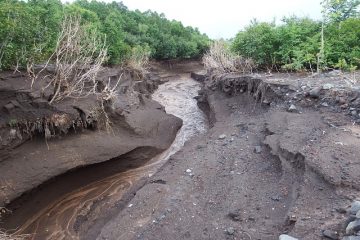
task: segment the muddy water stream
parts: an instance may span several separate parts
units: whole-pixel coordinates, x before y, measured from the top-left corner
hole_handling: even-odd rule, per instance
[[[153,99],[165,106],[166,112],[175,115],[183,120],[183,125],[170,148],[152,159],[142,166],[125,171],[116,171],[122,159],[118,159],[84,168],[57,178],[34,193],[24,201],[19,202],[12,215],[7,218],[4,225],[20,234],[32,234],[31,239],[83,239],[81,232],[87,229],[96,228],[89,219],[95,219],[99,215],[109,212],[140,180],[152,175],[168,160],[170,156],[181,149],[185,142],[193,136],[206,131],[208,127],[206,117],[198,107],[194,98],[200,88],[199,84],[187,76],[182,76],[177,80],[173,80],[161,85],[153,95]],[[75,185],[70,193],[66,191],[68,185]],[[97,223],[97,228],[102,225]]]

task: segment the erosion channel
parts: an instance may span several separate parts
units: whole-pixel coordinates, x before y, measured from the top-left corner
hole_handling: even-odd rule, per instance
[[[105,223],[115,214],[125,207],[129,207],[127,203],[148,176],[153,175],[169,158],[173,154],[182,148],[185,142],[195,135],[207,131],[208,125],[206,117],[198,107],[195,98],[201,85],[186,75],[182,75],[176,80],[171,80],[160,86],[151,97],[164,106],[167,113],[175,115],[183,120],[183,125],[170,148],[150,160],[144,158],[140,163],[134,162],[134,154],[130,153],[120,159],[116,159],[82,168],[57,177],[48,183],[41,186],[24,197],[18,199],[11,203],[14,212],[4,221],[6,229],[14,229],[19,234],[32,234],[31,239],[88,239],[95,238]],[[137,151],[136,156],[137,162],[140,155]],[[148,151],[145,147],[142,151]],[[73,185],[77,186],[75,190]]]

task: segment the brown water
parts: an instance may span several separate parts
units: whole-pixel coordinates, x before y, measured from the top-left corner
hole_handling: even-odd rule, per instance
[[[198,107],[194,98],[200,88],[199,83],[184,75],[178,80],[171,81],[161,85],[153,95],[153,99],[165,106],[166,112],[175,115],[183,120],[183,125],[170,148],[164,152],[150,160],[144,159],[144,164],[131,170],[121,171],[124,167],[122,161],[131,162],[131,154],[120,161],[116,159],[106,163],[98,164],[58,177],[54,182],[46,184],[43,188],[36,192],[25,201],[17,204],[22,207],[15,210],[13,215],[7,219],[5,225],[14,228],[18,234],[31,233],[31,239],[82,239],[81,230],[95,228],[102,224],[95,221],[87,223],[88,219],[94,219],[114,211],[113,209],[140,180],[151,176],[175,153],[181,149],[186,141],[193,136],[206,131],[208,127],[206,117]],[[70,192],[66,192],[69,184],[78,187]],[[139,149],[145,151],[148,149]]]

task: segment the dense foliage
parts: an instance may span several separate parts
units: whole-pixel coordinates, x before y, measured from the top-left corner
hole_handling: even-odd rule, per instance
[[[360,67],[360,18],[357,8],[360,4],[360,0],[329,0],[323,2],[324,10],[324,21],[317,21],[306,18],[291,17],[282,19],[282,24],[278,25],[272,23],[252,21],[243,31],[239,32],[233,41],[232,46],[232,50],[236,53],[248,58],[252,58],[258,65],[264,68],[271,69],[301,70],[306,69],[314,70],[318,68],[338,68],[350,70]]]
[[[83,23],[87,28],[94,29],[105,38],[108,49],[108,64],[117,64],[128,58],[133,51],[142,51],[150,54],[150,56],[156,59],[190,58],[199,56],[207,49],[209,42],[208,37],[192,27],[184,27],[181,22],[167,20],[164,15],[149,11],[145,12],[131,11],[120,2],[105,3],[96,1],[78,0],[70,4],[63,4],[58,0],[30,0],[26,1],[16,0],[0,0],[0,68],[5,69],[18,65],[23,67],[30,63],[40,63],[48,59],[54,50],[62,21],[65,15],[80,15]]]

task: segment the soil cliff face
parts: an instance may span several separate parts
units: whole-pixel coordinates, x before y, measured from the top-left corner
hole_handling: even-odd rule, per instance
[[[43,83],[38,82],[30,89],[31,80],[24,74],[5,72],[0,75],[0,180],[0,206],[4,206],[15,198],[54,177],[73,169],[113,159],[118,158],[136,149],[146,148],[151,150],[146,151],[149,159],[169,147],[182,123],[180,119],[174,116],[166,114],[162,106],[149,98],[150,94],[161,82],[160,76],[151,73],[143,79],[135,79],[129,74],[124,75],[122,69],[105,69],[99,76],[99,81],[116,81],[122,74],[122,78],[119,88],[119,95],[112,107],[106,110],[112,127],[106,130],[102,128],[102,119],[93,117],[98,105],[95,97],[89,97],[75,100],[70,98],[50,106],[48,99],[50,92],[42,91],[41,87]],[[130,83],[133,87],[134,91],[129,90]]]

